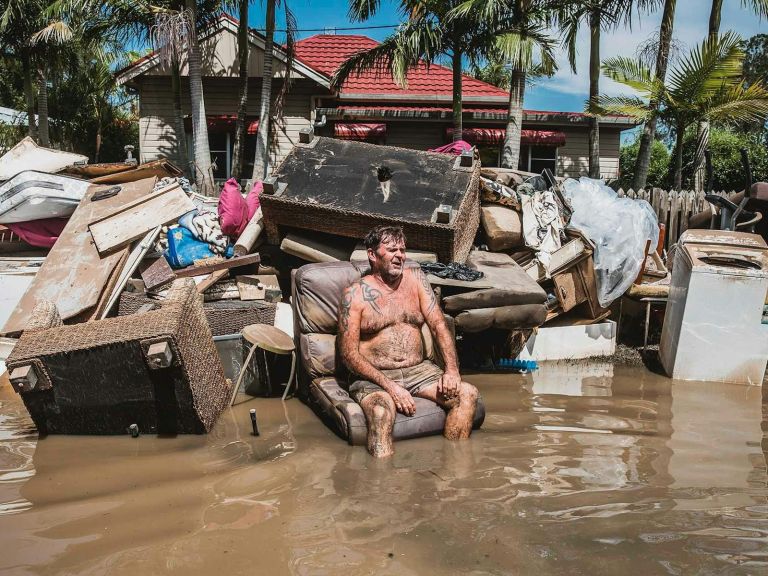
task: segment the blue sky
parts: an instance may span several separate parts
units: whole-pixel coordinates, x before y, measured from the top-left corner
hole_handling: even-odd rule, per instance
[[[585,29],[578,38],[578,50],[577,75],[570,72],[564,52],[560,52],[558,60],[561,69],[553,78],[542,81],[527,90],[525,104],[527,109],[567,111],[581,111],[588,92],[588,37]],[[400,21],[396,3],[383,0],[379,15],[363,23],[351,23],[347,17],[348,3],[343,0],[316,1],[306,0],[291,0],[289,5],[295,14],[300,29],[329,29],[356,26],[374,26],[396,24]],[[641,16],[629,31],[623,28],[611,33],[604,33],[601,50],[601,59],[618,55],[633,56],[636,52],[638,45],[651,36],[658,28],[661,16],[660,10],[655,13]],[[690,48],[699,42],[707,33],[710,2],[703,0],[678,0],[674,30],[674,38],[684,48]],[[768,22],[760,20],[742,5],[741,0],[724,0],[721,30],[733,29],[745,39],[757,33],[768,33]],[[250,26],[263,29],[264,15],[262,3],[251,8]],[[337,33],[362,34],[380,40],[390,33],[391,29],[341,31]],[[604,77],[601,81],[601,91],[614,94],[626,92],[624,88],[614,84]],[[298,37],[305,38],[319,32],[301,31]],[[282,14],[277,25],[282,27]]]

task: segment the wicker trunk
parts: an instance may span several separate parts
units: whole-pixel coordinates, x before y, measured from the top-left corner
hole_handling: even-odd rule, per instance
[[[211,429],[219,414],[228,404],[231,385],[226,379],[193,280],[175,280],[166,302],[157,310],[132,315],[73,325],[56,325],[54,313],[41,321],[40,316],[46,309],[38,305],[31,325],[24,333],[7,361],[12,383],[21,396],[40,433],[81,434],[125,434],[133,423],[141,433],[205,433]],[[156,364],[152,356],[152,345],[159,345],[168,355]],[[32,372],[35,377],[22,380],[13,377],[22,371]]]
[[[464,262],[471,248],[479,223],[479,161],[473,161],[470,166],[462,166],[460,158],[455,156],[317,137],[308,144],[298,144],[274,172],[277,183],[274,194],[262,194],[261,203],[269,243],[278,244],[285,228],[304,229],[360,239],[373,227],[384,224],[399,225],[404,228],[409,248],[437,253],[441,262],[457,261]],[[436,214],[440,206],[451,206],[447,223],[436,222]]]

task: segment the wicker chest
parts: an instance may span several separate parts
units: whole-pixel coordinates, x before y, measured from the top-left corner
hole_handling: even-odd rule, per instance
[[[274,193],[261,195],[261,203],[269,243],[278,244],[286,228],[302,229],[361,239],[375,226],[385,224],[403,226],[409,248],[436,252],[441,262],[457,261],[464,262],[471,248],[479,223],[479,162],[475,160],[464,166],[460,157],[450,155],[320,137],[316,137],[308,144],[298,144],[273,173],[276,181]]]

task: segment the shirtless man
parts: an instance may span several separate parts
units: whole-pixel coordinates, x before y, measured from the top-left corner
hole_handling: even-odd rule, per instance
[[[381,226],[372,230],[364,240],[372,272],[344,290],[339,315],[339,333],[341,358],[353,375],[349,391],[351,397],[362,406],[368,423],[368,450],[375,458],[393,455],[392,432],[396,411],[408,416],[415,415],[414,396],[428,398],[448,411],[443,435],[450,440],[468,438],[471,432],[478,394],[475,387],[461,380],[454,342],[427,278],[420,268],[405,269],[405,239],[401,227]],[[424,357],[421,329],[424,323],[428,325],[445,361],[445,372]]]

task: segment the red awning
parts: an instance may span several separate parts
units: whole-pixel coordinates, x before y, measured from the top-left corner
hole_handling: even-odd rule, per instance
[[[225,133],[230,132],[234,133],[236,127],[237,115],[206,115],[206,121],[208,132],[219,133]],[[254,135],[257,133],[259,123],[258,118],[251,116],[246,116],[246,124],[247,134]],[[192,131],[192,118],[188,116],[184,118],[185,128],[188,132]]]
[[[382,123],[336,123],[334,127],[334,136],[341,139],[356,140],[362,141],[379,138],[385,136],[386,132],[386,124]]]
[[[566,143],[565,135],[562,131],[548,130],[535,130],[525,129],[521,131],[521,144],[526,145],[553,146],[557,147],[562,146]],[[505,132],[505,128],[464,128],[462,131],[463,139],[473,144],[501,144],[504,142]],[[447,135],[449,139],[453,136],[453,127],[447,128]]]

